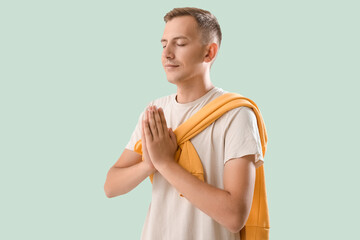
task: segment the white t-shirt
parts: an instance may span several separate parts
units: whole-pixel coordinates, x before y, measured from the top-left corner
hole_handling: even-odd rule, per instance
[[[166,181],[158,171],[154,175],[152,187],[152,198],[145,221],[142,232],[141,240],[240,240],[239,233],[232,233],[203,212],[191,204],[185,197],[181,197],[176,189]],[[204,174],[205,182],[219,188],[223,189],[223,175],[224,165],[228,160],[250,154],[256,154],[255,164],[257,168],[263,164],[262,148],[258,129],[256,116],[252,109],[247,107],[239,107],[228,111],[197,135],[190,140],[196,150],[204,168]],[[174,130],[204,106],[217,97],[227,92],[220,88],[215,87],[196,100],[185,104],[181,104],[176,101],[176,93],[171,95],[159,98],[149,103],[163,108],[168,127]],[[134,150],[134,145],[141,137],[141,122],[145,109],[140,116],[137,124],[129,142],[126,147],[127,149]]]

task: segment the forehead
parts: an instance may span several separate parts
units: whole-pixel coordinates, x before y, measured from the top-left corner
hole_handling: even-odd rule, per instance
[[[191,39],[195,39],[198,37],[197,28],[197,23],[195,19],[191,16],[179,16],[181,17],[176,17],[166,23],[163,35],[161,41],[170,41],[174,38],[181,36],[186,37],[191,40]]]

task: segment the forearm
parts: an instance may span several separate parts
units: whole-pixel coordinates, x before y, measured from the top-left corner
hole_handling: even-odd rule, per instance
[[[192,175],[178,164],[173,161],[169,161],[165,165],[156,168],[159,172],[172,186],[195,206],[219,223],[231,231],[235,232],[237,227],[236,223],[238,222],[237,216],[238,216],[237,208],[235,208],[230,193],[227,191],[213,186],[207,183],[200,181],[199,179]]]
[[[107,175],[107,178],[105,183],[104,188],[106,194],[109,198],[124,194],[130,191],[143,181],[146,178],[154,172],[151,171],[146,163],[142,161],[129,167],[119,168],[121,167],[111,167]]]

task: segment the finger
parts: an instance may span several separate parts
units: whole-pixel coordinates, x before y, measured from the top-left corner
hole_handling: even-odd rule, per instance
[[[158,138],[158,131],[156,125],[156,124],[154,116],[155,115],[154,112],[154,108],[153,105],[150,109],[149,116],[149,123],[151,134],[152,132],[153,139]]]
[[[172,130],[172,128],[169,129],[169,130],[171,138],[174,144],[177,145],[177,139],[176,135]]]
[[[146,121],[142,120],[142,125],[141,136],[142,152],[142,156],[143,156],[142,158],[143,160],[146,153],[146,139],[144,131],[145,122]]]
[[[145,125],[145,120],[143,117],[142,121],[141,132],[142,146],[145,146],[146,144],[146,140],[144,131]]]
[[[158,131],[159,137],[163,137],[164,136],[164,132],[163,125],[161,119],[159,110],[155,107],[155,112],[154,114],[156,125]]]
[[[159,108],[159,111],[162,124],[164,131],[168,129],[167,126],[167,125],[163,109],[161,108]]]
[[[147,110],[146,114],[146,118],[144,124],[144,131],[146,140],[152,141],[153,139],[152,133],[150,129],[149,122],[149,118],[148,114],[149,114]]]

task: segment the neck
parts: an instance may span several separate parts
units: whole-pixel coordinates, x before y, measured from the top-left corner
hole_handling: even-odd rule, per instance
[[[176,100],[177,102],[182,104],[194,101],[199,98],[206,94],[209,91],[214,88],[214,86],[209,79],[208,81],[195,81],[191,83],[184,85],[178,85],[177,87],[177,91]]]

